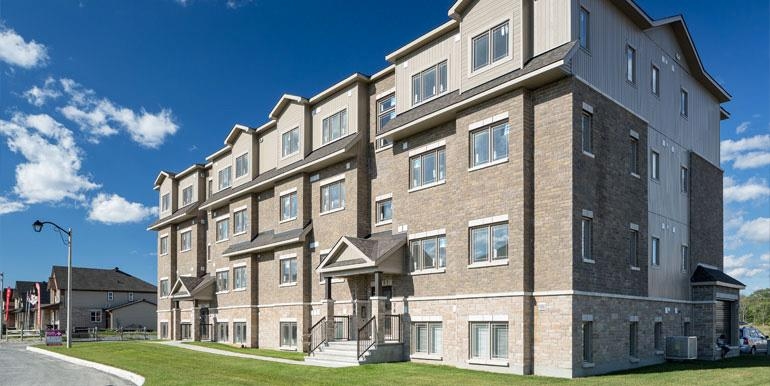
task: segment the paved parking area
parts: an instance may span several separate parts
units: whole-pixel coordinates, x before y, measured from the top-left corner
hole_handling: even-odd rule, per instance
[[[92,369],[72,364],[46,356],[33,353],[26,350],[27,343],[13,342],[0,342],[0,385],[26,386],[39,385],[69,385],[100,386],[111,385],[120,386],[133,384],[120,378]]]

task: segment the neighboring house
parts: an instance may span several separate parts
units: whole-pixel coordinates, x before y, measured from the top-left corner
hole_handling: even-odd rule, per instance
[[[737,346],[737,309],[741,283],[723,273],[722,182],[719,135],[720,121],[730,116],[721,106],[731,96],[705,71],[682,17],[653,20],[631,0],[458,1],[449,11],[450,20],[385,57],[391,64],[372,76],[355,74],[310,98],[284,94],[264,122],[255,128],[236,124],[225,138],[224,147],[180,173],[160,172],[153,187],[159,192],[160,218],[148,227],[158,233],[158,337],[164,339],[210,339],[245,346],[304,351],[323,358],[324,339],[358,339],[360,344],[376,343],[365,355],[367,361],[408,359],[480,370],[568,377],[585,376],[663,362],[666,336],[696,335],[699,358],[719,359],[715,343],[722,333]]]
[[[153,285],[122,271],[118,268],[104,269],[73,267],[72,272],[72,328],[91,327],[105,328],[138,327],[155,328],[157,318],[155,304],[157,288]],[[66,329],[66,296],[68,284],[67,279],[67,266],[53,266],[48,284],[52,304],[46,308],[45,322],[60,329]]]
[[[18,330],[23,329],[27,330],[44,329],[46,322],[43,318],[42,322],[38,317],[38,308],[37,303],[41,301],[41,308],[50,303],[49,298],[49,294],[46,282],[22,281],[17,281],[12,293],[12,304],[9,315],[11,321],[8,325]],[[39,284],[40,290],[39,296],[36,284]]]

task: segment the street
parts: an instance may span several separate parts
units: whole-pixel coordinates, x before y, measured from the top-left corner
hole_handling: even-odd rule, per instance
[[[31,385],[91,385],[95,386],[114,385],[132,385],[132,383],[106,373],[72,364],[46,356],[33,353],[26,350],[27,343],[11,342],[0,342],[0,368],[2,372],[0,376],[0,385],[26,386]]]

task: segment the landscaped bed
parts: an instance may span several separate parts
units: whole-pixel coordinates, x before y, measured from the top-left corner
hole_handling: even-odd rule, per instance
[[[287,364],[209,354],[150,342],[116,342],[112,343],[82,343],[73,345],[71,350],[61,347],[47,347],[50,350],[132,371],[145,377],[147,385],[175,385],[320,384],[434,385],[555,384],[628,385],[687,384],[710,385],[750,385],[761,384],[770,379],[770,357],[765,355],[748,356],[715,362],[670,363],[643,368],[624,373],[572,380],[499,374],[458,369],[453,367],[428,365],[407,362],[332,369],[308,366]]]

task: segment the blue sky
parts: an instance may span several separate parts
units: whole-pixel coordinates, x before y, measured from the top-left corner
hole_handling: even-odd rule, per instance
[[[151,185],[160,168],[179,171],[219,149],[225,136],[236,122],[252,126],[264,123],[269,111],[283,92],[311,96],[353,72],[373,73],[387,66],[383,56],[447,20],[446,12],[453,1],[298,1],[287,7],[285,2],[234,0],[48,1],[8,0],[0,8],[0,270],[6,273],[6,286],[17,280],[47,280],[52,264],[66,265],[66,248],[51,229],[35,234],[30,225],[38,218],[74,228],[74,261],[77,266],[116,267],[154,283],[156,275],[155,234],[144,230],[156,214],[157,196]],[[751,290],[770,286],[770,71],[770,6],[764,1],[746,2],[747,8],[717,6],[722,2],[695,0],[639,0],[639,5],[655,18],[683,13],[706,68],[735,98],[725,106],[733,115],[722,127],[725,204],[726,270],[746,282]]]

